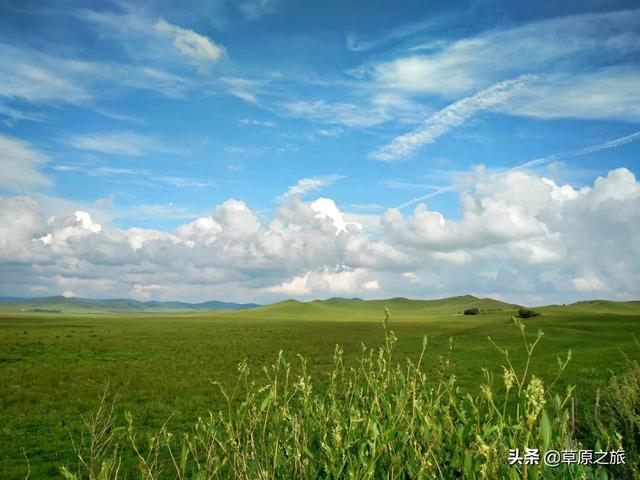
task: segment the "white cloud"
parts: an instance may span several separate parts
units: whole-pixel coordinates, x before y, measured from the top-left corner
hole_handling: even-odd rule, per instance
[[[307,272],[303,275],[295,277],[289,281],[284,282],[279,285],[267,288],[267,292],[288,296],[305,297],[312,294],[317,296],[330,295],[352,295],[367,292],[373,292],[379,290],[380,286],[377,280],[369,280],[363,281],[368,275],[366,271],[357,269],[355,270],[339,270],[333,271],[327,268],[314,272]]]
[[[478,35],[447,43],[428,40],[429,54],[418,54],[412,49],[390,60],[362,66],[355,70],[359,79],[372,81],[368,86],[377,96],[396,98],[396,102],[416,103],[421,95],[435,95],[446,98],[459,98],[507,79],[532,73],[537,77],[515,96],[488,108],[493,111],[522,116],[547,119],[561,118],[608,119],[638,122],[640,118],[640,97],[636,86],[640,80],[640,73],[634,60],[640,51],[640,9],[631,10],[581,14],[547,19],[504,29],[489,30]],[[408,134],[404,140],[408,142],[411,138]]]
[[[155,20],[132,5],[120,4],[125,13],[111,13],[86,10],[82,10],[77,13],[77,17],[90,23],[100,31],[101,35],[110,37],[122,44],[129,54],[134,58],[142,59],[166,60],[175,56],[194,61],[199,64],[216,62],[225,56],[225,49],[208,37],[192,30],[171,23],[162,18]],[[170,40],[172,47],[167,48],[166,44],[160,40],[164,38]]]
[[[378,64],[372,68],[373,77],[378,83],[387,87],[408,92],[453,95],[463,94],[519,74],[549,70],[556,71],[560,68],[573,68],[586,58],[598,62],[607,63],[606,59],[619,58],[636,53],[640,48],[640,34],[637,27],[640,21],[640,9],[602,13],[590,13],[554,18],[505,29],[489,31],[477,36],[456,41],[430,55],[413,55]]]
[[[498,105],[494,108],[505,113],[543,119],[566,118],[597,119],[614,119],[626,121],[640,122],[640,68],[632,66],[606,67],[586,74],[558,75],[541,78],[539,82],[534,82],[520,95],[502,105]]]
[[[93,233],[98,233],[102,230],[102,226],[93,221],[89,213],[82,211],[75,211],[75,218],[82,228],[89,231]]]
[[[171,24],[160,18],[154,25],[155,31],[161,35],[170,37],[173,41],[174,47],[180,54],[198,61],[204,61],[215,62],[222,58],[225,54],[224,48],[214,43],[207,37],[199,34],[191,30],[182,28]]]
[[[127,131],[120,131],[116,132],[106,132],[72,136],[68,139],[68,143],[73,147],[80,150],[85,150],[108,154],[113,154],[129,156],[143,156],[151,152],[179,154],[184,152],[179,149],[168,146],[160,139],[150,136]]]
[[[121,14],[80,10],[74,16],[87,23],[96,30],[95,41],[115,44],[124,57],[119,61],[89,61],[81,50],[75,59],[59,54],[52,54],[33,49],[0,43],[0,97],[25,100],[34,104],[53,103],[68,103],[92,108],[99,113],[112,118],[140,123],[139,119],[109,113],[97,104],[125,91],[138,90],[151,90],[170,98],[183,98],[198,85],[202,87],[204,75],[207,71],[204,66],[217,62],[225,56],[225,49],[206,36],[170,23],[163,19],[151,19],[129,5],[120,4],[125,13]],[[4,108],[6,115],[23,118],[27,114]],[[200,76],[192,75],[194,63]],[[34,114],[29,114],[29,119],[38,119]]]
[[[357,35],[353,33],[349,33],[346,37],[346,45],[349,50],[356,52],[366,51],[376,49],[392,42],[397,42],[409,37],[422,33],[435,28],[440,28],[444,25],[451,23],[452,19],[459,17],[455,16],[430,16],[429,19],[410,24],[402,25],[372,39],[368,40],[359,39]],[[434,44],[438,45],[441,41],[429,41],[430,50]]]
[[[258,96],[257,96],[260,86],[260,82],[244,78],[234,77],[225,77],[221,79],[228,87],[228,92],[233,95],[249,103],[254,104],[258,104]]]
[[[336,234],[340,234],[342,232],[347,232],[347,227],[351,226],[357,229],[363,229],[362,225],[356,222],[346,222],[344,216],[333,200],[321,197],[310,204],[311,209],[316,213],[316,218],[325,219],[331,219],[332,223],[336,230]]]
[[[600,151],[619,147],[640,139],[640,132],[634,132],[634,133],[608,141],[578,149],[570,151],[557,153],[542,157],[530,160],[511,168],[505,172],[494,174],[497,176],[507,174],[510,172],[529,169],[543,165],[558,165],[562,159],[572,158],[590,154]],[[472,184],[477,182],[485,173],[485,169],[484,165],[477,165],[470,174],[457,172],[453,178],[454,182],[452,184],[440,187],[429,193],[407,201],[397,207],[399,210],[416,204],[445,193],[465,188]],[[437,173],[437,169],[431,171]]]
[[[331,295],[384,296],[440,296],[465,293],[495,295],[515,301],[533,298],[565,302],[585,297],[627,298],[640,296],[637,280],[640,274],[640,183],[629,169],[618,168],[597,179],[591,186],[580,188],[559,184],[523,170],[481,177],[461,198],[461,218],[453,220],[420,204],[409,216],[391,208],[380,217],[381,227],[378,234],[346,224],[348,216],[326,197],[307,204],[292,196],[266,224],[243,202],[231,199],[170,232],[138,228],[118,229],[97,221],[87,211],[70,210],[70,214],[47,218],[38,202],[26,197],[0,197],[0,295],[46,295],[69,290],[80,296],[119,296],[145,298],[223,299],[268,301],[290,295],[307,298]]]
[[[339,128],[330,128],[326,129],[319,129],[317,132],[318,135],[325,137],[335,137],[339,136],[342,132],[343,131]]]
[[[176,188],[202,188],[211,187],[215,185],[215,183],[210,181],[194,178],[174,176],[159,175],[161,176],[152,176],[151,178],[152,180],[170,185]]]
[[[332,124],[341,125],[354,128],[361,128],[370,127],[388,121],[391,117],[385,112],[383,108],[375,106],[371,108],[362,107],[351,103],[329,103],[323,100],[316,101],[298,101],[285,103],[283,106],[287,113],[293,116],[306,118],[311,121]]]
[[[365,282],[364,281],[363,288],[364,290],[369,291],[377,291],[381,289],[379,282],[376,280],[370,280]]]
[[[247,19],[255,20],[265,15],[274,13],[281,4],[281,0],[244,0],[238,4],[239,9]]]
[[[125,90],[152,90],[170,98],[182,98],[193,87],[192,82],[185,77],[157,67],[153,67],[138,63],[103,63],[63,58],[27,48],[0,44],[0,97],[24,100],[33,104],[64,103],[85,106],[94,106],[98,99],[107,99]]]
[[[477,93],[472,96],[464,98],[440,110],[427,119],[422,126],[410,133],[399,136],[390,143],[370,155],[374,158],[384,161],[393,161],[400,160],[409,156],[419,148],[427,144],[433,143],[441,136],[462,124],[478,111],[485,110],[503,103],[521,91],[534,77],[527,75],[511,80],[503,81]]]
[[[30,112],[10,107],[10,106],[0,103],[0,116],[6,117],[1,121],[11,128],[16,122],[23,121],[46,122],[47,118],[44,114],[37,112]]]
[[[244,118],[244,119],[239,120],[238,124],[245,126],[260,126],[270,128],[274,127],[275,125],[273,122],[269,121],[264,121]]]
[[[61,60],[58,64],[50,57],[41,53],[0,43],[0,96],[13,99],[17,98],[26,100],[33,103],[56,102],[83,103],[90,99],[91,95],[81,83],[72,79],[73,72],[81,69],[80,61],[76,66],[70,62]]]
[[[326,175],[301,179],[296,184],[289,187],[286,193],[280,196],[279,199],[283,200],[295,195],[302,196],[306,195],[308,193],[319,190],[334,184],[336,182],[344,178],[344,176],[338,175]]]
[[[99,198],[95,200],[94,204],[100,207],[112,207],[115,201],[115,195],[111,195],[111,196]]]
[[[49,157],[35,149],[28,142],[0,134],[0,187],[8,190],[19,191],[28,191],[39,188],[47,187],[51,185],[51,181],[44,175],[41,172],[42,167],[49,162]]]

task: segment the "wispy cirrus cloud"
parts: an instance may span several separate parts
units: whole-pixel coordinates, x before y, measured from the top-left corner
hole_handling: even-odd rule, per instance
[[[0,44],[0,97],[22,100],[36,105],[49,104],[69,104],[90,107],[94,107],[98,101],[125,91],[147,90],[156,92],[168,98],[183,98],[193,86],[192,81],[180,75],[155,66],[149,66],[110,61],[100,62],[64,58],[24,47]]]
[[[521,91],[534,77],[530,75],[525,75],[514,79],[501,82],[490,87],[472,96],[464,98],[440,110],[427,119],[422,126],[412,132],[397,137],[391,142],[371,154],[372,158],[383,161],[395,161],[404,159],[410,156],[419,148],[427,144],[435,142],[439,137],[462,124],[478,111],[485,110],[503,103]]]
[[[246,118],[243,118],[238,121],[239,124],[243,126],[259,126],[269,128],[271,128],[275,126],[274,122],[270,121],[266,121]]]
[[[364,39],[352,32],[348,33],[345,40],[347,49],[354,52],[365,52],[380,48],[393,42],[397,42],[410,37],[414,36],[442,25],[442,17],[435,20],[431,19],[424,21],[406,25],[399,27],[379,35],[373,38],[368,38]]]
[[[3,117],[2,121],[6,126],[12,127],[17,122],[23,121],[46,122],[47,118],[45,114],[39,112],[27,111],[20,109],[13,108],[0,102],[0,117]]]
[[[141,60],[160,59],[164,56],[164,60],[170,59],[175,56],[195,62],[214,63],[226,56],[226,49],[206,35],[197,32],[191,29],[171,23],[163,18],[159,18],[127,4],[121,4],[121,12],[111,12],[91,10],[87,9],[76,12],[77,17],[91,24],[104,35],[113,38],[127,47],[127,52],[130,57]],[[136,48],[131,48],[134,43]],[[164,40],[170,41],[165,44]]]
[[[286,112],[293,116],[305,118],[309,120],[324,123],[340,125],[355,128],[362,128],[369,127],[383,123],[391,118],[384,109],[376,107],[370,108],[364,107],[351,103],[330,103],[323,100],[311,101],[301,101],[286,102],[283,106]]]
[[[217,44],[207,37],[197,33],[192,30],[179,27],[168,22],[163,19],[159,19],[154,25],[154,30],[160,35],[169,37],[172,41],[175,48],[180,54],[197,61],[215,62],[222,58],[225,54],[225,49]]]
[[[99,177],[115,179],[122,181],[128,182],[132,181],[149,185],[156,184],[166,185],[181,189],[204,188],[216,185],[216,182],[205,178],[197,178],[171,174],[165,174],[143,168],[129,168],[115,167],[106,165],[100,166],[81,164],[58,164],[50,166],[53,170],[64,173],[69,172],[79,172],[92,177]]]
[[[50,186],[52,184],[51,180],[42,174],[41,170],[50,160],[49,156],[36,149],[26,141],[0,134],[0,188],[6,189],[12,191],[23,192]]]
[[[284,194],[278,197],[279,200],[283,200],[295,196],[302,196],[308,193],[327,187],[344,178],[346,178],[343,175],[326,175],[300,179],[295,185],[290,186]]]
[[[171,154],[184,154],[188,152],[183,149],[176,148],[168,145],[162,140],[156,137],[128,131],[120,131],[118,132],[105,132],[71,136],[68,140],[69,145],[76,149],[90,151],[107,154],[112,154],[128,156],[143,156],[150,153]]]
[[[225,77],[221,80],[227,87],[228,93],[237,97],[249,103],[254,104],[258,104],[258,95],[260,88],[261,82],[255,80],[236,77]]]
[[[385,180],[380,182],[380,185],[387,188],[396,189],[430,189],[435,190],[439,188],[438,186],[426,183],[422,183],[410,182],[398,180]]]
[[[244,16],[246,18],[250,20],[256,20],[266,15],[274,13],[280,6],[283,2],[280,0],[245,0],[238,3],[237,6]]]
[[[72,62],[64,61],[59,62],[48,55],[26,48],[17,47],[5,44],[0,44],[0,97],[24,100],[35,104],[52,102],[63,103],[84,103],[92,98],[91,93],[83,86],[81,81],[73,81],[74,71],[82,68],[82,63],[73,64]]]
[[[496,106],[496,110],[509,114],[542,119],[572,118],[587,119],[607,119],[640,122],[640,68],[634,64],[599,68],[595,71],[586,73],[540,76],[537,81],[532,83],[523,94],[504,104]]]
[[[495,29],[479,35],[453,41],[429,55],[407,55],[366,68],[377,83],[386,87],[408,92],[447,95],[463,94],[509,77],[530,72],[569,70],[574,71],[586,62],[592,67],[599,64],[607,64],[607,60],[630,58],[640,50],[640,9],[599,13],[587,13],[542,20],[506,29]]]
[[[113,13],[82,10],[73,15],[98,32],[98,41],[108,40],[118,46],[122,54],[119,58],[99,61],[81,54],[72,59],[61,54],[38,50],[27,47],[0,43],[0,97],[20,100],[35,104],[70,104],[93,108],[103,115],[117,119],[117,115],[107,113],[96,105],[106,96],[116,96],[120,93],[134,90],[151,90],[170,98],[184,98],[197,82],[192,74],[186,75],[189,67],[214,64],[225,56],[225,48],[206,36],[160,19],[127,10],[123,13]],[[39,120],[32,115],[22,115],[14,109],[4,108],[4,115],[20,119]],[[119,116],[128,122],[132,119]]]
[[[555,162],[565,159],[586,155],[600,151],[619,147],[638,140],[640,139],[640,131],[605,142],[574,150],[550,155],[536,159],[530,160],[512,168],[512,170],[516,170],[532,168],[538,166]]]

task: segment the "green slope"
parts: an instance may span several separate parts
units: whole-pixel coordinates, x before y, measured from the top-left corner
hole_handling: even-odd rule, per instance
[[[264,306],[252,303],[244,304],[216,301],[198,303],[151,301],[145,302],[129,299],[97,299],[69,298],[60,296],[2,301],[0,305],[0,312],[79,314],[130,313],[210,312],[224,311],[229,312],[246,312],[250,318],[332,320],[369,320],[381,317],[385,307],[389,308],[393,317],[411,320],[418,320],[426,315],[437,315],[446,318],[461,314],[467,308],[478,308],[481,315],[502,312],[514,315],[520,306],[489,298],[480,298],[470,295],[465,295],[433,300],[417,300],[400,297],[375,300],[364,300],[357,298],[334,298],[304,302],[296,300],[287,300]],[[598,314],[619,313],[636,314],[640,305],[639,301],[619,302],[600,300],[590,300],[567,305],[556,305],[533,307],[538,311],[549,314],[572,313]]]
[[[148,313],[188,311],[194,312],[203,311],[242,310],[259,307],[259,304],[240,304],[228,302],[210,301],[201,303],[171,302],[154,301],[142,302],[131,299],[91,299],[71,297],[53,296],[0,302],[0,311],[11,312],[54,313],[71,313],[82,314],[114,312],[133,313]]]
[[[389,308],[392,317],[407,320],[417,320],[428,315],[434,315],[449,317],[462,314],[466,308],[478,308],[482,314],[493,312],[508,312],[513,315],[519,306],[488,298],[482,299],[470,295],[433,300],[414,300],[401,297],[377,300],[341,299],[319,300],[308,302],[302,302],[295,300],[287,300],[245,312],[243,313],[253,318],[266,318],[329,320],[363,320],[370,321],[382,317],[385,307]]]

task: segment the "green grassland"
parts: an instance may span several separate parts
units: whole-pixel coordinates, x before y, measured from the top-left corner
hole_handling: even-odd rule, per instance
[[[508,347],[515,362],[525,359],[521,339],[511,320],[519,307],[494,300],[465,296],[442,300],[424,301],[401,299],[368,301],[337,299],[305,303],[288,301],[250,310],[217,312],[109,312],[103,308],[47,313],[61,308],[42,303],[39,312],[25,311],[24,305],[0,304],[0,478],[24,478],[27,471],[26,456],[29,460],[32,478],[57,477],[59,466],[75,462],[71,438],[77,438],[82,416],[94,409],[107,382],[118,397],[118,411],[130,410],[143,428],[157,429],[169,418],[173,430],[186,429],[209,411],[217,411],[222,405],[221,393],[212,383],[213,379],[230,386],[237,376],[237,364],[246,358],[259,384],[262,366],[272,364],[281,349],[290,360],[298,353],[307,358],[312,375],[320,376],[331,368],[335,344],[343,346],[346,362],[355,362],[363,344],[375,347],[383,342],[381,322],[385,305],[392,312],[389,327],[398,335],[398,357],[419,355],[423,334],[429,337],[425,371],[435,370],[453,338],[453,368],[462,388],[475,387],[482,382],[482,366],[498,373],[503,360],[487,338]],[[624,355],[640,358],[636,337],[640,338],[640,302],[619,302],[593,301],[564,306],[535,307],[543,315],[526,320],[528,335],[534,338],[540,328],[545,334],[534,357],[533,370],[545,380],[555,376],[557,355],[564,356],[570,348],[573,356],[562,381],[576,385],[580,408],[588,409],[598,387],[606,384],[612,373],[624,368]],[[464,317],[462,310],[475,307],[481,314]]]

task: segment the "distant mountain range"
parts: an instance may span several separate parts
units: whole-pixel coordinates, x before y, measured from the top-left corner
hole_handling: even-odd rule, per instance
[[[192,303],[176,301],[149,301],[143,302],[131,299],[93,299],[58,296],[34,298],[0,297],[0,311],[15,311],[42,313],[87,313],[128,312],[132,313],[234,311],[257,309],[255,315],[268,315],[273,314],[284,315],[304,313],[321,313],[341,312],[345,309],[350,310],[357,306],[357,311],[370,313],[383,310],[385,306],[402,311],[406,310],[417,311],[425,309],[430,311],[442,309],[447,310],[453,309],[457,310],[470,306],[491,310],[517,307],[492,299],[480,299],[470,295],[432,300],[416,300],[404,298],[395,298],[372,300],[365,300],[358,298],[331,297],[325,300],[313,300],[306,302],[291,299],[267,305],[252,303],[239,303],[216,301],[210,301],[199,303]]]
[[[482,312],[515,311],[521,306],[489,298],[480,298],[470,295],[453,297],[427,300],[410,299],[401,297],[370,300],[355,298],[332,297],[325,300],[313,300],[305,302],[291,299],[265,305],[253,303],[238,303],[218,301],[210,301],[199,303],[192,303],[176,301],[149,301],[143,302],[131,299],[93,299],[58,296],[34,298],[0,297],[0,312],[69,313],[115,313],[202,312],[239,311],[257,309],[250,314],[255,317],[274,316],[285,318],[289,316],[297,316],[325,318],[342,317],[348,313],[350,317],[373,318],[387,307],[393,312],[419,315],[424,314],[461,312],[468,308],[477,308]],[[624,309],[635,311],[640,305],[640,301],[616,302],[601,300],[587,300],[568,305],[573,309],[585,309],[605,312]],[[550,308],[566,306],[550,305]]]
[[[7,297],[0,297],[0,310],[15,310],[39,312],[124,312],[158,312],[181,311],[230,311],[245,310],[260,307],[261,305],[253,303],[242,304],[238,303],[217,301],[210,301],[199,303],[193,303],[174,301],[149,301],[145,302],[129,299],[93,299],[59,296],[31,298]]]

